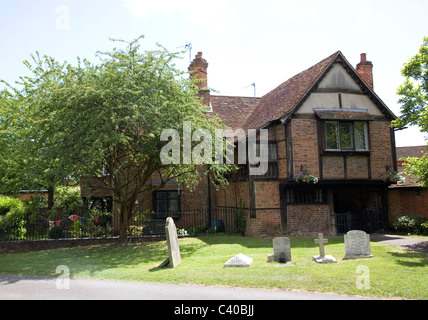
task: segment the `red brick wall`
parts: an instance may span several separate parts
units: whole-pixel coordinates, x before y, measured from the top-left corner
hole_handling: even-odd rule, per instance
[[[343,156],[323,156],[323,178],[326,179],[344,179],[345,177],[345,166],[343,158]]]
[[[319,160],[318,147],[317,124],[316,119],[292,119],[292,133],[293,155],[293,160],[294,172],[297,173],[301,167],[313,175],[319,177]]]
[[[389,222],[391,226],[400,216],[413,215],[417,215],[422,216],[428,219],[428,189],[416,188],[393,188],[388,190],[388,208]]]
[[[252,237],[266,237],[280,234],[281,224],[280,196],[279,193],[279,181],[254,181],[255,205],[255,218],[250,218],[249,213],[247,219],[247,228],[246,235]]]
[[[288,232],[296,236],[314,236],[320,232],[326,235],[330,233],[330,228],[329,205],[288,205],[287,208],[287,216]]]
[[[277,151],[278,169],[279,173],[279,177],[280,179],[284,179],[288,177],[287,174],[288,174],[287,170],[286,147],[286,143],[285,130],[284,125],[279,125],[275,127],[276,131]]]
[[[247,225],[246,236],[251,237],[257,238],[272,237],[281,234],[281,218],[279,209],[260,209],[256,211],[256,218],[251,218],[247,217]]]
[[[368,179],[369,175],[368,164],[368,160],[367,156],[348,156],[350,157],[346,157],[346,169],[347,179]]]
[[[389,167],[389,171],[393,171],[393,162],[391,146],[390,127],[388,121],[372,121],[369,123],[370,127],[370,147],[371,153],[370,157],[371,161],[371,171],[372,179],[377,180],[385,179],[384,178],[387,172],[387,166]]]

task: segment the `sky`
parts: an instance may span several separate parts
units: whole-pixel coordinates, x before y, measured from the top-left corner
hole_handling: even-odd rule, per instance
[[[192,59],[199,52],[203,52],[203,56],[208,62],[208,85],[215,94],[238,96],[254,96],[254,89],[250,84],[255,83],[257,97],[262,96],[296,74],[310,67],[340,49],[354,68],[360,60],[360,53],[367,53],[367,60],[373,62],[374,89],[378,95],[397,116],[401,113],[396,90],[404,80],[400,73],[404,63],[417,53],[423,41],[424,36],[428,36],[428,1],[424,0],[346,0],[266,0],[262,1],[246,0],[155,0],[16,0],[0,2],[0,79],[12,83],[28,73],[22,61],[29,60],[36,51],[53,57],[57,60],[75,63],[77,57],[85,58],[94,63],[99,62],[96,51],[108,51],[119,44],[108,39],[120,39],[131,41],[144,34],[141,47],[148,50],[156,49],[157,42],[172,52],[185,50],[184,46],[190,42]],[[396,133],[396,146],[425,145],[425,136],[416,126]],[[190,60],[188,51],[176,64],[179,69],[187,71]]]

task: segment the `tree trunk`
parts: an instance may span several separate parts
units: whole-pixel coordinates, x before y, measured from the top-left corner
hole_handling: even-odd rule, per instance
[[[122,243],[126,244],[128,239],[128,209],[126,205],[127,204],[121,204],[120,209],[120,219],[121,223],[119,237],[119,241]]]
[[[48,204],[48,210],[52,210],[54,206],[54,194],[55,188],[53,187],[48,187],[48,201],[47,206]]]

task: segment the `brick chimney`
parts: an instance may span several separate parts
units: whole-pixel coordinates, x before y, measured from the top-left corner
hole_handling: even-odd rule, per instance
[[[373,90],[374,86],[373,85],[373,66],[372,62],[366,60],[366,53],[361,53],[361,59],[360,63],[357,64],[356,69],[359,74],[369,87]]]
[[[191,63],[188,69],[190,73],[190,79],[196,81],[196,84],[199,88],[199,97],[202,97],[203,104],[209,106],[210,104],[210,91],[207,86],[207,72],[208,64],[206,60],[202,58],[202,52],[198,52],[194,59]]]

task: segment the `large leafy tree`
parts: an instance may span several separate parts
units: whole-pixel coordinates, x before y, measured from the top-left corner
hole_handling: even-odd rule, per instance
[[[393,122],[393,127],[403,127],[406,125],[418,125],[422,132],[428,132],[428,37],[425,37],[423,42],[417,54],[410,59],[404,66],[401,72],[405,79],[404,83],[398,88],[397,93],[400,97],[399,102],[402,105],[401,110],[401,116]],[[428,185],[428,158],[426,153],[420,158],[407,158],[406,168],[405,173],[417,177],[421,185],[427,187]]]
[[[142,37],[131,42],[120,41],[124,49],[114,49],[110,52],[98,52],[102,63],[94,65],[85,60],[74,67],[69,64],[59,64],[51,58],[45,57],[38,62],[36,68],[32,68],[34,77],[26,80],[28,92],[22,94],[33,118],[30,129],[40,132],[41,138],[37,145],[46,149],[46,159],[52,162],[42,163],[52,165],[52,172],[75,176],[90,176],[88,180],[99,179],[97,184],[112,192],[119,212],[121,225],[120,238],[126,242],[128,225],[144,201],[135,201],[150,196],[152,191],[163,187],[167,182],[175,179],[194,187],[205,174],[214,175],[213,181],[227,182],[223,177],[234,167],[218,164],[201,167],[191,161],[181,161],[167,164],[161,161],[160,154],[167,142],[160,138],[165,128],[183,132],[183,123],[191,123],[191,130],[203,129],[214,136],[216,129],[224,127],[217,116],[208,116],[197,94],[198,87],[183,73],[175,68],[173,62],[178,56],[161,47],[154,51],[142,51],[140,45]],[[205,159],[216,157],[215,148],[210,148],[211,155],[204,154]],[[182,146],[185,135],[181,134],[178,144]],[[32,136],[28,143],[38,140]],[[158,182],[152,184],[153,175]],[[17,104],[22,104],[22,99],[17,99]],[[191,141],[193,146],[201,141]],[[214,146],[215,138],[210,141]],[[24,130],[29,128],[25,123]]]
[[[0,192],[13,192],[21,189],[34,190],[48,189],[48,207],[53,207],[54,191],[56,186],[63,183],[69,174],[70,170],[59,166],[59,160],[51,150],[57,145],[55,132],[58,128],[51,114],[44,112],[49,97],[63,78],[65,65],[61,66],[52,59],[46,56],[42,58],[37,54],[32,56],[31,64],[28,60],[24,63],[32,73],[31,77],[21,77],[16,86],[3,82],[7,86],[0,94]]]

